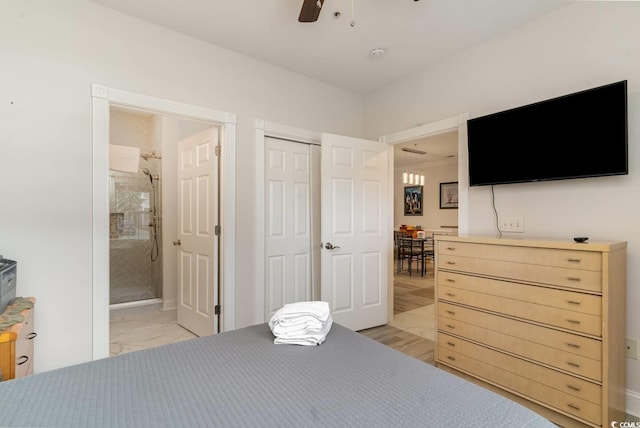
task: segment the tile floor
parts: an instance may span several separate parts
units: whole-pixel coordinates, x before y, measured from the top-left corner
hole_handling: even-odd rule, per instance
[[[165,311],[149,311],[141,313],[122,316],[117,316],[111,319],[110,324],[110,355],[113,356],[133,351],[150,348],[166,344],[173,343],[197,337],[196,335],[177,324],[176,317],[176,309]]]
[[[396,328],[433,341],[435,340],[435,329],[434,306],[433,304],[405,312],[400,313],[395,315],[393,321],[389,325]]]

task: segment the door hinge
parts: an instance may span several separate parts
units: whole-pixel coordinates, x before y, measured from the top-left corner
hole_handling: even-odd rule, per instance
[[[215,315],[219,315],[221,310],[221,306],[219,305],[215,305],[214,308],[214,313]]]
[[[214,234],[218,236],[220,235],[221,231],[220,225],[216,225],[214,228]]]
[[[221,149],[220,145],[216,145],[215,148],[215,154],[216,156],[220,156]]]

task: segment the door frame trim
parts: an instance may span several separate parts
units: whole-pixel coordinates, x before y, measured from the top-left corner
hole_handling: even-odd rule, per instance
[[[259,190],[265,188],[265,137],[272,137],[302,143],[320,145],[321,133],[271,122],[256,118],[255,123],[255,199],[255,232],[256,241],[255,250],[255,276],[256,280],[254,318],[255,323],[264,323],[265,311],[265,288],[260,284],[264,284],[265,272],[265,192]]]
[[[219,286],[221,291],[222,307],[221,332],[235,329],[235,220],[236,128],[237,118],[235,114],[129,92],[93,83],[91,87],[92,103],[92,116],[93,176],[92,191],[93,195],[92,208],[92,286],[93,298],[92,356],[94,360],[109,357],[109,197],[108,193],[109,145],[109,118],[111,105],[141,109],[157,113],[210,122],[221,127],[220,194],[220,223],[223,227],[221,237],[220,271],[221,279]]]

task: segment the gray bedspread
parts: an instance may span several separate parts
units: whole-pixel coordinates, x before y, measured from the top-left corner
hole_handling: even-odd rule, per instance
[[[113,427],[337,427],[543,427],[552,425],[540,416],[513,402],[457,377],[396,351],[335,323],[324,344],[317,347],[274,345],[272,335],[267,325],[258,325],[214,336],[196,339],[51,371],[16,380],[0,383],[0,426]]]

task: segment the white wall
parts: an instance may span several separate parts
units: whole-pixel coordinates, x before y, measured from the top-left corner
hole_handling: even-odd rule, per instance
[[[18,294],[37,297],[35,325],[39,334],[36,346],[35,372],[91,360],[92,340],[92,195],[91,84],[96,83],[119,89],[237,114],[237,254],[225,256],[237,259],[236,327],[253,323],[254,291],[253,247],[254,239],[254,119],[259,118],[302,128],[355,136],[362,135],[362,98],[327,85],[115,12],[84,0],[49,1],[45,0],[1,1],[0,6],[0,154],[0,253],[18,262]]]
[[[627,289],[627,336],[640,337],[640,244],[640,200],[637,193],[640,188],[640,50],[637,45],[640,37],[640,2],[574,2],[512,32],[450,58],[429,69],[408,78],[365,98],[365,135],[371,138],[467,112],[474,117],[624,79],[629,81],[629,176],[573,180],[554,182],[496,186],[496,206],[501,215],[524,215],[525,236],[563,238],[568,240],[581,234],[591,239],[628,240]],[[495,235],[494,220],[490,200],[490,188],[469,189],[469,233]],[[628,407],[636,414],[640,414],[640,361],[627,359]],[[461,154],[460,165],[467,159]]]
[[[458,173],[458,168],[456,163],[445,163],[422,167],[412,168],[425,176],[425,184],[423,190],[423,215],[419,216],[404,216],[404,187],[408,185],[402,183],[402,176],[403,170],[397,167],[394,172],[394,225],[397,230],[401,224],[414,226],[421,225],[423,229],[437,229],[444,225],[451,226],[458,226],[458,221],[457,217],[458,213],[458,209],[440,209],[440,183],[453,182],[457,181]]]

